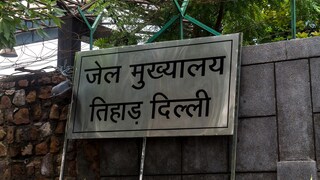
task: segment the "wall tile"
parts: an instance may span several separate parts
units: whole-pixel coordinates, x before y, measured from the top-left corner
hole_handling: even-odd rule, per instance
[[[192,137],[186,138],[183,143],[182,150],[183,154],[182,155],[182,169],[183,173],[216,173],[227,172],[228,168],[228,136],[212,136],[210,137]]]
[[[143,173],[147,175],[152,174],[150,175],[159,174],[180,174],[181,172],[181,139],[177,138],[148,138],[147,141],[146,149],[145,164],[145,173]]]
[[[247,46],[242,48],[242,58],[241,56],[242,65],[252,64],[261,63],[272,62],[276,61],[285,60],[286,58],[286,47],[285,40],[281,42],[269,43],[257,45]]]
[[[239,120],[238,135],[237,158],[237,171],[243,172],[250,171],[248,172],[259,171],[275,171],[278,158],[277,130],[276,117],[267,117],[265,118],[257,118],[241,119]]]
[[[314,153],[313,126],[311,103],[308,60],[298,60],[296,61],[292,61],[276,63],[276,78],[277,100],[278,115],[280,159],[281,161],[314,159]]]
[[[140,148],[139,143],[140,145],[140,139],[136,139],[130,138],[132,139],[108,139],[101,142],[100,158],[100,170],[101,176],[106,176],[127,175],[139,175],[140,157]]]
[[[312,90],[313,106],[313,112],[320,112],[320,58],[314,58],[310,60],[311,79]]]
[[[248,66],[242,67],[241,73],[240,92],[240,97],[239,116],[242,117],[259,116],[276,115],[275,106],[274,70],[273,64],[264,64],[262,65],[258,65]]]

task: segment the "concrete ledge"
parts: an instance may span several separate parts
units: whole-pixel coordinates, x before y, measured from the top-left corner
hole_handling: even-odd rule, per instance
[[[293,179],[300,180],[310,180],[312,176],[312,180],[317,180],[317,173],[316,162],[311,160],[312,161],[282,161],[277,163],[277,180],[295,180]]]
[[[297,39],[272,43],[268,43],[256,45],[248,46],[242,48],[242,55],[241,57],[242,65],[246,65],[263,63],[278,62],[278,61],[291,60],[316,57],[320,56],[320,50],[319,52],[320,44],[320,37],[312,37],[314,38]]]
[[[242,48],[242,58],[241,56],[242,65],[256,64],[259,63],[265,63],[278,61],[287,59],[286,58],[286,44],[285,46],[286,41],[280,41],[282,42],[270,43],[269,43],[258,45],[247,46]]]
[[[286,46],[287,58],[285,59],[292,59],[307,58],[311,57],[320,56],[320,50],[319,52],[320,44],[320,37],[314,37],[312,38],[298,39],[287,41],[286,42]]]

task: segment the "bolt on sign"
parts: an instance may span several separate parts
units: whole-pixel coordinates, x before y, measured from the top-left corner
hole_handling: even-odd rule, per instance
[[[237,103],[237,90],[239,71],[239,59],[241,39],[241,34],[230,35],[183,40],[98,50],[78,53],[76,57],[74,78],[73,93],[70,121],[68,129],[68,138],[74,139],[83,138],[145,137],[176,136],[229,135],[233,134]]]

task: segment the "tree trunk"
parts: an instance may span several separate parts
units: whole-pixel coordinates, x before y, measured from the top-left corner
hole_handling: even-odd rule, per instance
[[[222,21],[224,13],[224,4],[222,1],[220,4],[218,16],[216,21],[214,29],[219,32],[222,32]]]

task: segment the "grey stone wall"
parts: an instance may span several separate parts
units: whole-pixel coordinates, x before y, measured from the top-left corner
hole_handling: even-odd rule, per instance
[[[244,47],[242,54],[242,71],[240,97],[239,137],[238,156],[238,164],[237,168],[239,172],[249,174],[253,173],[258,176],[259,171],[274,171],[277,175],[270,179],[310,179],[311,175],[315,180],[317,177],[317,166],[320,166],[316,162],[319,157],[320,148],[318,143],[319,135],[318,119],[319,114],[320,60],[320,38],[310,38],[312,39],[294,40],[267,44],[255,46]]]
[[[243,47],[242,52],[242,59],[239,107],[239,115],[236,180],[287,180],[300,179],[304,180],[317,179],[317,173],[320,169],[320,38],[309,38],[311,39],[294,40],[253,46]],[[230,169],[232,138],[228,136],[214,136],[210,137],[182,137],[160,138],[148,138],[146,152],[144,179],[149,180],[226,180],[230,178]],[[138,180],[142,142],[141,138],[122,139],[73,140],[67,154],[67,165],[65,171],[69,179],[83,179],[122,180]],[[4,154],[0,157],[0,178],[6,173],[1,171],[1,167],[9,167],[14,170],[13,158]],[[6,125],[15,126],[4,116],[0,121],[0,128],[10,134],[9,129]],[[37,169],[35,169],[32,177],[37,177]],[[33,159],[33,153],[27,157]],[[57,177],[57,172],[50,177]],[[3,144],[9,144],[6,139]],[[61,154],[62,148],[56,154]],[[47,108],[44,103],[42,109]]]
[[[282,180],[303,179],[310,180],[310,178],[317,179],[317,172],[320,166],[320,61],[320,38],[309,38],[311,39],[293,40],[253,46],[243,47],[242,54],[238,138],[236,175],[236,179],[243,180],[270,180],[277,179]],[[224,180],[230,178],[231,145],[232,141],[230,137],[224,136],[217,136],[213,137],[189,137],[167,138],[148,138],[145,165],[145,179],[150,180],[166,179],[173,180],[191,180],[195,179],[206,180]],[[95,144],[95,148],[99,149],[100,156],[99,173],[98,177],[103,179],[122,180],[138,179],[142,139],[111,139],[101,140]],[[80,177],[92,178],[92,174],[84,173]],[[85,159],[78,159],[78,164],[84,164]],[[82,170],[84,167],[78,166]]]

